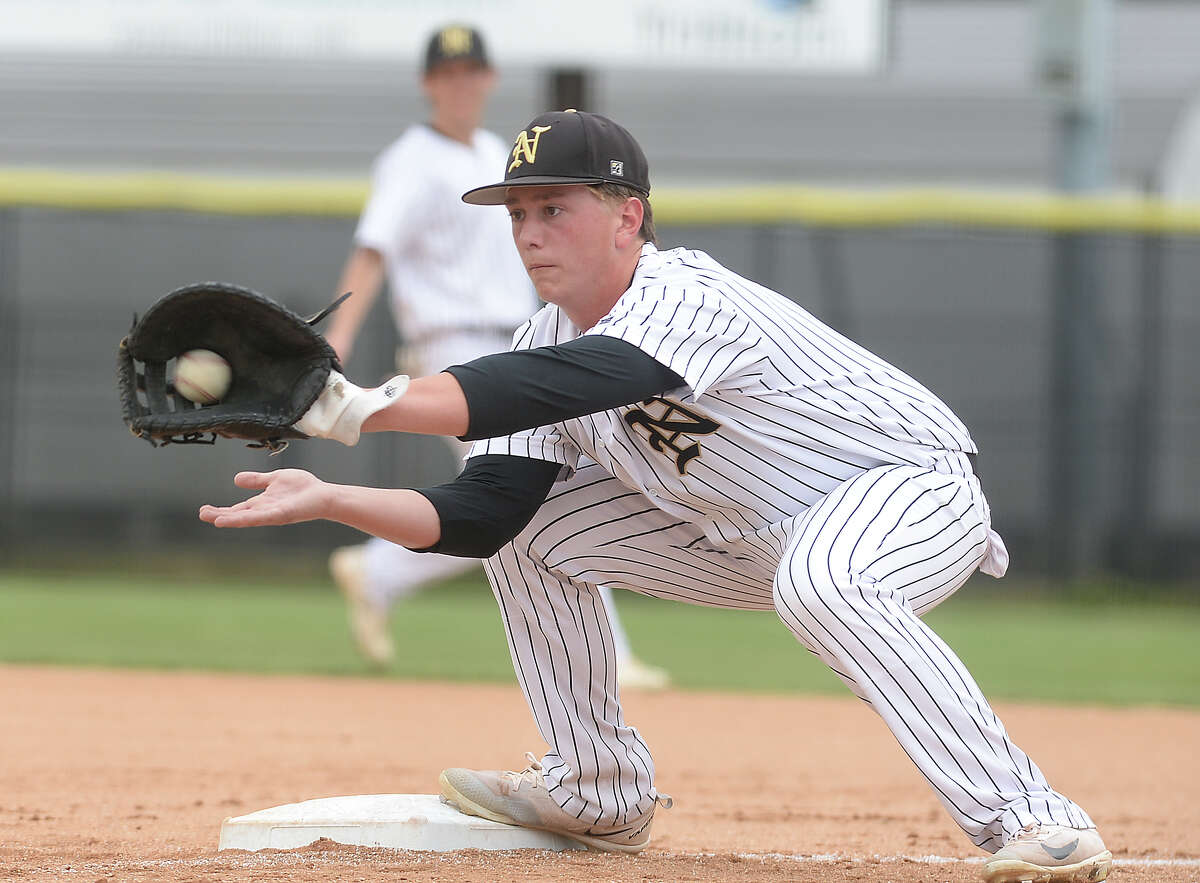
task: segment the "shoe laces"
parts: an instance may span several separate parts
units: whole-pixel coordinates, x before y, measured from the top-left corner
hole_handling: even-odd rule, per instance
[[[1035,822],[1024,826],[1014,835],[1013,840],[1028,840],[1035,839],[1041,831],[1041,826]]]
[[[1050,826],[1039,823],[1031,823],[1024,826],[1015,834],[1010,842],[1023,841],[1035,841],[1047,838],[1055,833],[1056,830],[1063,830],[1056,826]]]
[[[528,764],[522,771],[507,771],[502,774],[513,784],[514,793],[520,790],[522,784],[545,788],[544,768],[532,752],[524,752]],[[673,800],[670,795],[659,793],[654,798],[655,804],[669,810],[673,805]]]
[[[543,767],[532,752],[525,752],[525,757],[529,765],[519,772],[507,771],[503,775],[513,783],[513,792],[519,791],[522,784],[528,784],[534,787],[545,787]]]

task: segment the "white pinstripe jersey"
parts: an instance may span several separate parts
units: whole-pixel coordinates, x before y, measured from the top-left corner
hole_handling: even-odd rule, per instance
[[[461,201],[462,192],[494,181],[496,170],[505,166],[510,148],[496,134],[476,129],[471,146],[445,136],[426,125],[413,125],[379,155],[373,167],[371,195],[361,214],[355,235],[356,244],[378,250],[385,258],[395,316],[404,336],[414,340],[433,332],[475,327],[517,328],[538,306],[536,295],[512,239],[511,223],[504,206],[470,206]]]
[[[476,444],[471,455],[490,453],[535,457],[575,468],[582,456],[594,460],[630,488],[648,495],[661,510],[701,526],[712,542],[728,542],[803,512],[846,480],[869,468],[897,462],[931,467],[947,451],[977,451],[967,429],[943,402],[912,378],[821,323],[795,303],[728,270],[704,253],[681,248],[662,252],[647,243],[630,286],[606,316],[585,333],[617,337],[635,345],[685,379],[687,385],[656,399]],[[560,309],[550,304],[515,334],[513,350],[562,343],[581,335]]]

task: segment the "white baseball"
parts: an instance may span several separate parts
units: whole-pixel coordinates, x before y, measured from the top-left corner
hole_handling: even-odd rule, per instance
[[[222,399],[228,391],[233,379],[231,366],[223,357],[212,351],[204,349],[193,349],[177,357],[174,376],[174,385],[177,392],[189,400],[203,405],[216,403]]]

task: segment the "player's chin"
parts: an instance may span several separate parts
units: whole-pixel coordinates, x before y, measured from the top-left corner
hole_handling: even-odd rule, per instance
[[[549,302],[553,302],[553,296],[561,287],[561,281],[555,267],[536,267],[527,270],[536,291],[541,298]]]

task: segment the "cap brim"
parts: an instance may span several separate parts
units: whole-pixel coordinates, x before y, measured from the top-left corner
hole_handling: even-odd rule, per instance
[[[589,185],[605,183],[604,179],[597,177],[587,177],[583,178],[547,175],[548,176],[526,176],[509,181],[473,189],[467,192],[461,197],[464,202],[475,205],[502,205],[506,203],[508,189],[519,187],[565,185]]]

